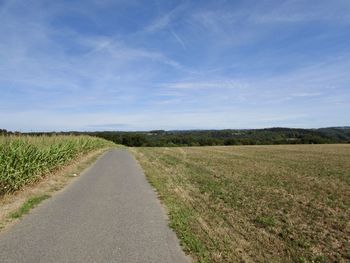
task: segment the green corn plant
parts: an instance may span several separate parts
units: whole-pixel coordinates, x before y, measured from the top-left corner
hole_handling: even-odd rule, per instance
[[[103,139],[89,136],[0,136],[0,196],[12,192],[19,190],[23,186],[34,182],[57,168],[66,164],[78,157],[94,150],[114,145],[112,143]]]

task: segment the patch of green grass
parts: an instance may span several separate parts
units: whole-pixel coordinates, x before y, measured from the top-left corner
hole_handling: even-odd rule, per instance
[[[313,262],[318,263],[323,263],[327,262],[327,258],[326,257],[322,255],[319,255],[315,257],[313,261]]]
[[[275,222],[274,218],[267,216],[258,216],[254,221],[258,226],[265,227],[271,227],[275,226]]]
[[[33,197],[27,200],[17,211],[10,214],[10,217],[14,219],[19,218],[20,218],[25,214],[27,214],[30,210],[36,206],[44,200],[49,198],[51,196],[46,194],[45,194],[39,196]]]

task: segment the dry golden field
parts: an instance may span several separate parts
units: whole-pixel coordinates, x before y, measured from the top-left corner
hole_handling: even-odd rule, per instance
[[[169,213],[170,223],[179,237],[185,250],[192,256],[195,262],[349,262],[350,258],[350,145],[280,145],[275,146],[186,147],[178,148],[132,148],[131,150],[143,168],[148,179],[157,190]]]

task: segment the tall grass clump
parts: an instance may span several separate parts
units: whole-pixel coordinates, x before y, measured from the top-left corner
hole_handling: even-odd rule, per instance
[[[111,143],[103,139],[87,136],[0,136],[0,196],[18,190],[25,185],[36,181],[44,175],[59,167],[68,163],[79,156],[98,149],[111,146]]]

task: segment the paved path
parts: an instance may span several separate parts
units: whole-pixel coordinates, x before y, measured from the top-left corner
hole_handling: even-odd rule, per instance
[[[0,262],[31,262],[35,263],[64,262],[117,262],[128,263],[139,262],[180,263],[188,261],[178,244],[176,237],[172,231],[168,228],[165,214],[154,192],[146,180],[141,170],[131,155],[125,149],[108,151],[86,172],[74,182],[52,198],[45,201],[17,224],[0,235]]]

